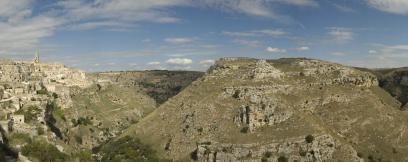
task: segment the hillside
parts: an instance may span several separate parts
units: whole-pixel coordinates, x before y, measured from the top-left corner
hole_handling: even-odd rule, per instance
[[[203,72],[187,71],[178,71],[156,70],[151,71],[131,71],[115,72],[111,72],[93,73],[88,75],[93,78],[102,84],[108,82],[122,85],[132,87],[140,88],[148,95],[154,99],[158,104],[162,104],[169,98],[177,94],[187,86],[193,81],[200,77],[204,74]]]
[[[399,103],[385,91],[378,86],[378,80],[373,74],[337,64],[318,60],[297,59],[260,60],[245,58],[227,58],[219,60],[202,78],[194,82],[180,93],[163,104],[153,112],[131,127],[115,141],[130,137],[142,139],[143,143],[151,145],[160,157],[181,161],[195,160],[200,161],[330,161],[334,160],[349,161],[407,161],[408,144],[406,131],[407,113],[399,110]]]
[[[401,109],[406,110],[408,109],[408,69],[406,66],[405,68],[383,69],[378,69],[368,70],[377,76],[379,80],[379,86],[380,86],[388,92],[401,103]]]
[[[158,104],[160,104],[178,93],[203,73],[197,72],[159,71],[138,71],[136,72],[114,72],[96,73],[88,74],[88,77],[94,80],[94,85],[88,88],[82,89],[73,89],[71,95],[73,106],[69,109],[65,109],[63,113],[65,120],[58,119],[56,126],[65,132],[64,136],[71,146],[82,148],[91,149],[98,147],[111,139],[121,134],[123,130],[132,124],[134,124],[154,110]]]
[[[47,161],[89,161],[92,157],[92,151],[117,136],[121,135],[122,131],[131,125],[136,123],[148,114],[155,110],[158,105],[181,91],[195,79],[201,76],[201,72],[144,71],[134,72],[116,72],[93,74],[88,74],[79,70],[66,67],[61,64],[51,64],[35,62],[17,62],[10,60],[0,60],[0,157],[0,161],[13,160]],[[42,152],[51,152],[46,155]]]

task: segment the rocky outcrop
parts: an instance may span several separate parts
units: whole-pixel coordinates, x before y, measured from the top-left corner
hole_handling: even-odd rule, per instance
[[[282,77],[284,74],[279,70],[265,60],[260,60],[256,62],[255,67],[251,72],[251,78],[255,79],[255,80],[274,79]]]
[[[287,161],[318,162],[328,161],[333,159],[333,154],[336,148],[339,148],[338,144],[333,137],[326,135],[321,135],[314,137],[313,135],[309,135],[304,138],[294,139],[288,139],[284,142],[251,144],[226,144],[214,142],[206,142],[198,144],[194,155],[197,161],[202,162],[232,162],[239,161],[252,162]],[[356,154],[350,156],[354,161],[359,161],[360,159]]]
[[[292,116],[293,111],[284,104],[283,100],[276,96],[271,96],[271,94],[277,93],[281,93],[285,94],[291,92],[288,88],[284,86],[265,86],[263,87],[230,87],[226,88],[224,93],[228,96],[244,102],[238,109],[237,115],[234,119],[234,123],[239,126],[247,126],[250,132],[252,132],[257,128],[267,125],[271,126],[272,125],[277,124],[286,120]]]
[[[408,68],[404,67],[406,68],[386,69],[373,69],[375,70],[367,69],[362,69],[368,71],[376,75],[379,79],[379,86],[380,86],[389,93],[393,97],[397,99],[401,104],[401,109],[403,110],[407,110],[408,96]]]
[[[356,70],[352,68],[344,66],[337,64],[316,60],[300,60],[294,63],[303,68],[303,72],[301,72],[301,75],[317,78],[320,84],[325,85],[353,85],[363,87],[368,87],[377,86],[378,82],[377,78],[373,75],[369,73]]]

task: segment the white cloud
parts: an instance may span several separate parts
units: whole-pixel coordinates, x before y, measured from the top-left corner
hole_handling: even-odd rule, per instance
[[[369,50],[369,54],[366,58],[362,59],[359,63],[362,65],[369,67],[377,67],[375,68],[384,67],[396,67],[407,66],[407,64],[406,60],[408,60],[408,44],[387,45],[381,44],[373,44],[373,49]]]
[[[233,41],[233,42],[243,45],[253,47],[259,47],[261,44],[261,42],[256,40],[247,40],[241,39],[237,39]]]
[[[259,17],[276,18],[283,16],[274,12],[279,5],[310,6],[315,6],[318,4],[313,0],[83,0],[53,1],[47,2],[47,4],[38,9],[39,0],[0,0],[0,53],[25,53],[30,52],[42,45],[40,41],[44,38],[52,36],[56,30],[60,29],[67,30],[91,30],[97,28],[106,29],[116,31],[125,31],[137,27],[137,23],[144,22],[167,23],[175,23],[181,21],[176,13],[168,11],[173,7],[207,7],[229,13],[236,13]],[[251,31],[247,35],[280,37],[288,34],[282,30],[268,29],[263,30]],[[168,38],[165,42],[172,43],[188,43],[194,41],[194,39],[188,38]],[[239,36],[239,33],[231,33],[225,32],[226,35],[234,35]],[[255,41],[245,43],[255,45]],[[31,13],[35,10],[35,14]]]
[[[352,13],[357,12],[352,8],[347,6],[334,3],[333,2],[333,6],[339,10],[343,12],[350,13]]]
[[[71,26],[68,27],[68,29],[75,30],[88,30],[98,28],[105,28],[118,31],[124,31],[133,27],[131,24],[122,22],[114,21],[94,21],[90,22],[86,22],[78,24]]]
[[[165,42],[173,44],[182,44],[189,43],[194,41],[194,39],[188,38],[167,38],[163,40],[165,41]]]
[[[215,8],[222,10],[226,12],[232,12],[246,14],[251,16],[270,17],[276,17],[277,15],[271,9],[267,7],[268,2],[263,0],[199,0],[202,4],[203,5],[208,7]]]
[[[81,26],[85,26],[85,29],[93,27],[93,28],[110,26],[114,26],[126,24],[131,24],[135,22],[144,21],[162,23],[173,23],[179,21],[179,19],[163,11],[162,9],[172,7],[189,5],[189,0],[153,0],[155,1],[147,0],[78,0],[71,0],[69,1],[61,1],[57,2],[57,5],[62,7],[65,15],[63,16],[71,22],[76,22],[72,25],[80,25],[80,27],[72,27],[75,28],[81,28]],[[85,23],[85,25],[80,24]]]
[[[276,0],[274,1],[279,1],[279,2],[293,5],[302,6],[310,6],[315,7],[320,5],[315,1],[313,0]]]
[[[61,7],[62,17],[68,21],[70,26],[68,29],[82,29],[105,28],[118,28],[127,27],[137,22],[143,21],[161,23],[172,23],[179,22],[181,19],[166,11],[166,9],[173,7],[187,6],[192,7],[206,7],[213,8],[230,13],[239,13],[252,16],[272,18],[278,18],[283,17],[279,14],[276,14],[272,7],[282,4],[285,4],[299,6],[317,6],[317,2],[313,0],[153,0],[72,0],[68,1],[57,1],[55,5]],[[8,14],[14,14],[11,12],[7,12],[3,11]],[[30,0],[21,0],[24,1],[32,1]],[[6,0],[11,2],[13,0]]]
[[[0,53],[5,54],[9,54],[30,53],[34,51],[40,44],[41,39],[52,35],[56,29],[61,23],[61,21],[54,18],[45,13],[38,15],[32,15],[33,1],[31,0],[22,0],[18,1],[12,0],[2,0],[0,3]]]
[[[147,65],[160,65],[161,63],[162,62],[154,61],[152,62],[148,62]]]
[[[189,65],[193,63],[194,62],[190,59],[186,58],[173,58],[169,59],[165,62],[172,65]]]
[[[387,12],[395,14],[399,14],[404,15],[408,14],[408,1],[406,0],[366,0],[366,1],[368,5],[381,11]]]
[[[255,30],[242,32],[238,32],[224,31],[223,34],[227,36],[238,37],[253,37],[266,36],[277,37],[281,37],[287,35],[288,33],[282,30],[278,29],[265,29],[261,30]]]
[[[215,63],[215,60],[208,59],[210,60],[203,60],[199,62],[199,64],[207,66],[212,65]]]
[[[12,17],[16,15],[22,16],[21,15],[21,14],[29,12],[31,12],[29,8],[30,8],[32,1],[30,0],[1,0],[0,3],[0,17]]]
[[[272,18],[279,18],[282,16],[276,12],[272,9],[274,5],[275,6],[282,4],[300,6],[318,6],[317,2],[313,0],[199,0],[198,2],[202,2],[202,5],[207,6],[213,8],[217,8],[226,12],[231,12],[240,13],[252,16]],[[197,0],[193,2],[197,3]]]
[[[258,36],[257,34],[250,32],[236,32],[224,31],[223,34],[227,36],[240,37],[245,37],[254,36]]]
[[[371,54],[376,54],[378,52],[375,50],[369,50],[368,53]]]
[[[310,48],[306,46],[303,46],[296,49],[298,51],[305,51],[310,50]]]
[[[286,51],[286,49],[275,48],[271,47],[267,47],[266,50],[267,52],[274,53],[285,53]]]
[[[282,36],[287,35],[287,32],[283,31],[279,29],[272,30],[270,29],[265,29],[263,30],[257,30],[252,32],[257,33],[258,33],[263,35],[275,37],[279,37]]]
[[[335,41],[340,43],[344,43],[353,40],[354,34],[351,29],[347,28],[334,27],[330,28],[328,33],[331,38]]]

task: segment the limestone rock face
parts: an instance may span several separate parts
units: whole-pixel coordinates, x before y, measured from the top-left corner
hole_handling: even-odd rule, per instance
[[[279,159],[285,159],[288,161],[297,161],[312,162],[317,161],[321,162],[331,160],[334,158],[333,154],[336,149],[340,148],[339,144],[335,140],[334,138],[328,135],[322,135],[315,137],[313,141],[305,141],[305,139],[287,139],[287,141],[281,142],[264,143],[242,144],[228,144],[212,142],[205,142],[197,145],[196,160],[202,162],[223,162],[246,161],[252,161],[256,162],[263,161],[275,161]],[[354,161],[359,161],[359,157],[356,155],[352,155],[348,157]]]
[[[242,101],[248,101],[242,104],[238,110],[238,115],[234,118],[234,122],[239,126],[243,125],[248,127],[251,132],[255,130],[257,127],[261,127],[265,125],[273,125],[284,121],[291,117],[293,112],[287,106],[280,98],[269,98],[267,94],[276,93],[289,93],[289,90],[283,86],[280,87],[276,86],[273,87],[269,86],[264,87],[234,87],[225,89],[225,94]]]
[[[255,79],[260,80],[270,78],[279,78],[284,74],[279,70],[277,69],[272,65],[265,60],[260,60],[256,62],[255,69],[252,70],[252,72],[251,77]]]
[[[378,82],[377,78],[373,75],[369,73],[358,71],[349,67],[342,66],[342,65],[315,60],[302,60],[295,62],[297,65],[304,68],[302,75],[314,77],[319,79],[324,84],[332,84],[345,85],[350,84],[358,86],[369,87],[374,86],[378,86]],[[322,77],[330,77],[335,75],[336,77],[328,79]]]

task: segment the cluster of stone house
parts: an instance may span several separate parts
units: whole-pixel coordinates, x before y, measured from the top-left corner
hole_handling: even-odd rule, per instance
[[[91,81],[87,80],[85,73],[79,70],[68,68],[61,64],[56,64],[40,63],[39,57],[37,54],[33,62],[17,62],[9,60],[0,60],[0,126],[6,131],[15,131],[25,133],[35,132],[30,125],[26,124],[24,115],[17,115],[16,112],[23,108],[30,106],[36,106],[44,111],[38,115],[37,123],[44,123],[45,109],[47,104],[50,100],[50,94],[56,94],[58,97],[57,101],[60,106],[64,108],[70,107],[70,87],[74,86],[85,87],[90,85]]]

